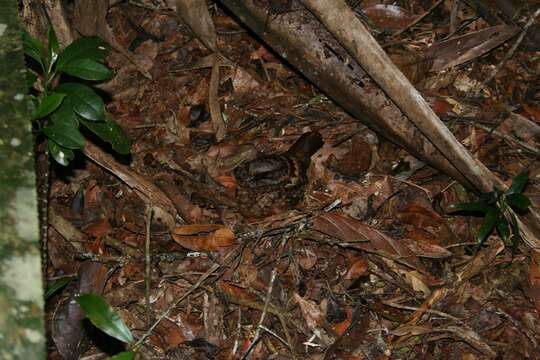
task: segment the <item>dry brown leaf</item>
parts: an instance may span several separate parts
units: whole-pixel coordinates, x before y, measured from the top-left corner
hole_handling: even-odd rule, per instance
[[[109,235],[113,232],[113,228],[108,219],[102,218],[96,222],[91,224],[84,228],[83,232],[88,235],[93,236],[96,240],[100,241],[105,236]]]
[[[492,241],[489,247],[480,249],[473,259],[468,263],[457,273],[457,277],[458,281],[465,281],[475,276],[491,264],[491,263],[500,252],[504,250],[505,244],[500,240],[496,241]]]
[[[375,5],[364,7],[362,11],[372,22],[380,28],[386,30],[401,30],[410,24],[415,18],[408,13],[408,11],[401,7],[395,5],[375,4]]]
[[[176,227],[171,234],[175,242],[188,249],[195,251],[216,251],[236,244],[236,239],[234,233],[226,226],[219,224],[194,224],[192,225],[184,225]]]
[[[540,123],[540,109],[531,105],[529,105],[523,104],[523,109],[536,123]]]
[[[317,263],[318,257],[316,253],[309,249],[304,249],[299,253],[298,258],[298,263],[303,270],[309,270],[313,268],[313,266]]]
[[[431,258],[445,258],[451,256],[453,252],[451,252],[445,248],[435,244],[431,244],[427,242],[423,241],[416,241],[412,239],[402,239],[406,244],[416,255],[420,257]]]
[[[314,301],[303,299],[298,293],[294,293],[293,297],[298,304],[300,308],[305,321],[308,327],[312,330],[321,329],[325,321],[325,310],[319,305],[317,305]]]
[[[423,276],[416,271],[410,271],[405,274],[405,278],[408,284],[409,283],[410,284],[414,291],[418,291],[423,293],[425,297],[427,297],[431,294],[431,290],[429,288],[425,283],[423,280]]]
[[[344,275],[344,279],[349,280],[354,280],[365,274],[368,270],[369,266],[367,260],[363,256],[355,255],[351,255],[348,260],[348,268],[346,274]]]
[[[414,225],[421,228],[428,227],[433,227],[437,228],[443,223],[443,219],[438,213],[431,209],[415,204],[407,207],[400,211],[398,217],[402,222],[407,224]]]
[[[254,295],[248,292],[243,288],[236,286],[224,281],[219,281],[219,287],[223,293],[227,296],[237,300],[252,301],[257,299]]]
[[[382,233],[376,229],[359,221],[338,213],[326,213],[315,218],[313,224],[314,229],[323,233],[330,235],[348,243],[343,245],[349,247],[374,253],[390,258],[413,268],[423,273],[427,273],[426,269],[413,252],[404,244]]]
[[[433,330],[430,326],[412,325],[402,325],[395,329],[390,331],[391,334],[398,336],[414,336],[431,333]]]
[[[350,327],[352,319],[352,311],[348,306],[345,310],[347,317],[342,321],[337,324],[332,324],[331,327],[332,331],[339,336],[342,336],[347,330]]]
[[[220,175],[215,178],[215,180],[223,186],[228,191],[232,193],[235,193],[237,186],[237,182],[235,178],[231,176],[224,175]]]

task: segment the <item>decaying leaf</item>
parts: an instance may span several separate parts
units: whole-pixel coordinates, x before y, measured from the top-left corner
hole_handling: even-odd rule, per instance
[[[236,242],[236,238],[233,232],[226,226],[218,224],[195,224],[193,225],[184,225],[176,227],[171,234],[174,240],[180,245],[188,249],[195,251],[214,251],[234,245]]]
[[[424,266],[410,249],[401,242],[394,239],[384,234],[376,229],[357,220],[338,213],[326,213],[315,218],[313,224],[314,229],[347,242],[346,246],[370,252],[376,253],[397,261],[413,268],[423,273],[426,273]]]

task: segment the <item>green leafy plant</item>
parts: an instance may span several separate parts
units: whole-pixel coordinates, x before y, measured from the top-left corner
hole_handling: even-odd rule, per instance
[[[479,201],[468,203],[463,203],[453,204],[448,207],[447,211],[451,213],[463,213],[483,216],[484,219],[476,238],[478,242],[479,246],[483,244],[494,228],[496,228],[500,236],[505,242],[510,239],[513,249],[517,248],[518,242],[521,238],[518,222],[516,216],[527,212],[531,202],[523,193],[529,178],[526,171],[516,176],[513,180],[511,185],[506,192],[496,188],[493,192],[484,193],[479,196]]]
[[[131,143],[117,123],[106,113],[103,100],[88,83],[109,79],[113,73],[102,63],[109,50],[108,44],[96,37],[81,37],[61,51],[54,29],[50,27],[47,34],[48,42],[46,47],[42,42],[26,33],[23,34],[24,50],[29,60],[28,84],[36,91],[31,95],[32,103],[32,120],[36,122],[40,131],[47,137],[50,154],[59,164],[67,166],[74,157],[74,150],[83,150],[86,140],[80,130],[81,125],[89,130],[103,140],[111,144],[113,149],[120,154],[129,154]]]
[[[73,277],[65,277],[55,281],[48,286],[45,292],[45,299],[47,300],[50,298],[59,291],[68,285],[73,279]]]
[[[133,335],[120,316],[102,297],[94,294],[83,294],[79,296],[78,301],[81,308],[92,324],[108,335],[121,341],[127,344],[129,349],[135,347]],[[135,356],[135,351],[125,351],[113,356],[110,360],[133,360]]]

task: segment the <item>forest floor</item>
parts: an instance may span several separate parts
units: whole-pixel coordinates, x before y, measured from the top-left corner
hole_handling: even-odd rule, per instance
[[[71,168],[54,165],[51,176],[48,280],[69,276],[78,279],[47,301],[50,359],[61,359],[66,353],[85,359],[100,359],[119,351],[109,340],[70,327],[71,301],[78,292],[102,293],[138,338],[164,315],[139,351],[147,359],[445,359],[540,359],[540,254],[521,243],[504,242],[494,230],[480,247],[476,239],[483,218],[447,213],[448,205],[476,200],[475,194],[364,126],[321,93],[215,3],[209,6],[221,54],[230,61],[212,69],[212,54],[172,11],[141,6],[129,1],[109,7],[107,21],[118,43],[138,60],[136,66],[115,50],[106,59],[116,76],[101,87],[108,95],[106,108],[132,141],[131,155],[116,160],[163,190],[178,211],[177,226],[172,232],[152,219],[144,201],[118,175],[79,155]],[[524,194],[535,199],[540,193],[540,133],[539,52],[520,47],[503,61],[518,37],[513,37],[488,53],[443,71],[432,72],[415,63],[403,69],[453,134],[471,153],[508,184],[520,173],[528,170],[529,182]],[[399,1],[387,8],[375,1],[363,1],[354,8],[386,51],[393,54],[425,48],[446,38],[470,34],[490,26],[463,3],[454,17],[455,35],[449,29],[453,1],[445,1],[414,26],[406,29],[411,20],[427,11],[436,1]],[[294,206],[272,195],[263,217],[255,210],[268,188],[240,184],[233,169],[262,155],[284,153],[304,132],[320,132],[325,143],[311,158],[301,200]],[[210,107],[213,100],[219,104],[226,128],[218,135]],[[242,186],[248,186],[248,200],[237,197]],[[286,198],[292,195],[279,185],[274,191]],[[217,98],[210,100],[213,85],[218,87]],[[496,68],[494,79],[484,83]],[[74,231],[68,241],[65,229]]]

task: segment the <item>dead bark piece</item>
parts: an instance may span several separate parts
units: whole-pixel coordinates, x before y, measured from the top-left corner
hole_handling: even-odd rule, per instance
[[[73,42],[76,37],[66,17],[65,11],[61,1],[57,0],[44,0],[43,4],[51,21],[53,25],[60,44],[63,48]]]
[[[61,1],[53,0],[37,1],[39,0],[23,0],[21,10],[22,20],[27,31],[35,37],[46,43],[46,35],[49,24],[47,19],[50,19],[56,33],[59,42],[62,49],[70,44],[76,37],[67,21],[65,12]]]
[[[212,67],[209,94],[209,107],[211,118],[212,123],[217,140],[221,141],[225,138],[226,134],[226,128],[221,109],[218,92],[219,88],[220,76],[220,63],[219,56],[215,53],[214,62]]]
[[[209,49],[215,52],[217,49],[216,42],[217,44],[215,28],[209,13],[207,2],[206,0],[168,0],[169,6],[170,6],[175,8],[178,15],[189,27],[201,42]]]

